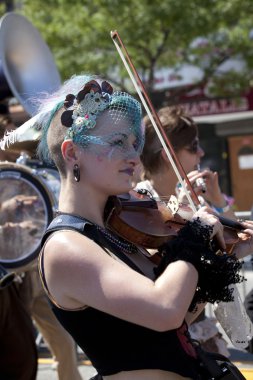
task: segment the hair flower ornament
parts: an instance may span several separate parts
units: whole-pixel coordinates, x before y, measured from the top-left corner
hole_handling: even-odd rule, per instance
[[[144,139],[144,131],[141,124],[142,115],[140,103],[128,93],[119,91],[114,91],[111,85],[106,81],[100,81],[100,79],[93,78],[84,83],[71,93],[65,92],[65,96],[59,107],[60,110],[64,106],[61,116],[61,124],[66,127],[64,139],[70,139],[75,144],[82,148],[95,149],[96,146],[102,146],[111,151],[116,143],[114,143],[116,133],[113,126],[118,124],[122,135],[134,134],[136,138],[136,142],[133,149],[139,152],[142,150]],[[98,118],[106,110],[108,116],[107,120],[111,127],[111,135],[109,132],[109,126],[105,125],[108,129],[108,134],[100,134],[96,135],[94,129],[97,124]],[[121,150],[125,149],[127,151],[128,144],[126,142],[124,146]],[[66,88],[70,88],[68,85],[66,82]]]
[[[76,134],[80,134],[80,132],[85,132],[85,130],[91,129],[95,127],[97,118],[100,113],[109,107],[113,90],[112,86],[107,82],[103,80],[101,87],[96,80],[90,80],[75,97],[73,94],[68,94],[65,99],[64,106],[66,110],[63,113],[61,117],[61,121],[63,125],[69,128],[68,133],[67,131],[66,139],[69,138],[73,139]]]

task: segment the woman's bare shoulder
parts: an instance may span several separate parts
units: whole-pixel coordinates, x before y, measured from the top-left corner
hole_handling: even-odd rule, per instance
[[[76,231],[68,230],[63,230],[55,232],[46,243],[44,247],[44,265],[46,282],[51,294],[58,304],[68,309],[78,308],[89,304],[89,300],[86,296],[89,290],[92,279],[91,275],[96,278],[99,274],[101,263],[101,257],[103,262],[104,251],[92,240]],[[82,289],[80,296],[80,289]]]
[[[84,260],[89,258],[91,252],[102,252],[101,247],[92,240],[86,236],[82,234],[77,231],[71,230],[61,230],[52,234],[46,243],[44,247],[44,257],[46,257],[46,260],[55,261],[58,263],[59,261],[65,265],[69,258],[71,261],[80,259]]]

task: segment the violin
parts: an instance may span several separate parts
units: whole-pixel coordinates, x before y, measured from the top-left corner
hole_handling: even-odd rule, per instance
[[[168,202],[161,201],[157,201],[149,195],[147,190],[132,190],[128,193],[115,197],[111,197],[110,201],[109,210],[106,217],[106,226],[113,231],[125,239],[139,246],[149,249],[156,249],[177,235],[180,230],[192,217],[192,209],[187,204],[179,204],[175,196],[172,196]],[[245,230],[241,223],[223,217],[217,216],[224,227],[224,237],[226,245],[226,252],[231,253],[235,245],[240,239],[237,232]],[[220,249],[217,246],[217,251]]]

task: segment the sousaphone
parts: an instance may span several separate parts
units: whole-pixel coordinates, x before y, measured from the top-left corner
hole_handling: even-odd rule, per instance
[[[51,52],[49,48],[42,38],[37,29],[24,17],[15,13],[8,13],[0,19],[0,58],[2,62],[3,71],[10,88],[14,95],[30,115],[36,114],[36,108],[31,99],[40,93],[47,92],[51,92],[60,87],[61,80]]]
[[[41,163],[34,163],[30,166],[28,162],[22,163],[0,162],[0,247],[0,263],[4,268],[19,271],[34,262],[40,248],[40,240],[48,224],[52,219],[54,208],[57,208],[59,185],[59,179],[58,172],[52,168],[41,167]],[[51,53],[48,47],[41,37],[37,29],[24,17],[15,13],[7,13],[0,20],[0,60],[5,79],[12,93],[31,117],[37,113],[36,105],[32,100],[44,92],[52,92],[58,89],[61,84],[60,77]],[[1,148],[18,151],[35,149],[40,138],[40,131],[32,127],[25,129],[24,125],[15,130],[16,135],[15,144],[1,145]]]
[[[4,75],[11,91],[30,116],[34,115],[37,111],[34,99],[39,94],[46,92],[51,92],[60,87],[61,80],[51,52],[38,31],[26,18],[18,14],[12,12],[4,15],[0,21],[0,59]],[[17,142],[8,149],[19,151],[25,149],[27,145],[30,149],[36,146],[36,142],[39,138],[39,131],[32,130],[28,130],[27,135],[23,134]]]

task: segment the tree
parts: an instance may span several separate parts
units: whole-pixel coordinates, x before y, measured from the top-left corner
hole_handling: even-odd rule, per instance
[[[203,69],[203,76],[193,86],[205,85],[211,79],[210,92],[214,94],[231,95],[237,95],[249,88],[252,80],[253,57],[252,40],[252,21],[253,5],[252,0],[169,0],[165,1],[151,0],[48,0],[43,3],[39,0],[23,0],[21,9],[16,10],[27,17],[40,32],[52,51],[63,79],[80,72],[97,73],[107,77],[115,84],[124,88],[128,85],[128,76],[110,37],[110,31],[117,29],[120,34],[139,73],[145,79],[148,90],[153,90],[155,70],[160,67],[178,67],[183,63],[190,63],[198,66]],[[231,70],[225,74],[218,71],[218,67],[232,57],[240,58],[245,63],[242,72]]]

